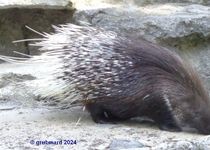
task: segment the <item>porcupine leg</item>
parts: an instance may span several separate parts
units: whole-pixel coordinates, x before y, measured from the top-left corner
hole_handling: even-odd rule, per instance
[[[181,129],[177,124],[172,114],[171,115],[171,110],[170,112],[167,108],[163,109],[165,108],[160,108],[159,112],[156,115],[154,119],[155,121],[158,125],[161,130],[171,131],[172,132],[176,132],[181,131]]]
[[[156,99],[151,100],[153,103],[148,105],[150,106],[150,111],[147,112],[152,112],[152,113],[148,115],[156,122],[161,130],[163,130],[175,132],[181,131],[181,129],[178,125],[171,111],[170,107],[162,97],[163,96],[156,95],[152,97]],[[155,101],[157,103],[154,103]]]
[[[160,129],[163,130],[174,132],[182,131],[181,130],[181,129],[177,124],[172,118],[167,118],[167,116],[162,116],[164,117],[160,117],[158,121],[156,121],[158,124]]]
[[[104,124],[108,123],[112,123],[116,124],[115,123],[112,118],[109,118],[109,116],[107,112],[107,111],[97,104],[93,103],[89,104],[86,104],[86,107],[88,111],[89,111],[92,118],[94,122]]]

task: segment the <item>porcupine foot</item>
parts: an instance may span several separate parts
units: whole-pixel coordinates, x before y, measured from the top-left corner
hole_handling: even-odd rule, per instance
[[[181,128],[177,127],[179,126],[171,125],[161,125],[158,127],[162,130],[173,132],[181,132],[182,131]]]
[[[96,104],[92,103],[93,104],[87,104],[86,107],[88,111],[89,111],[92,118],[94,122],[102,124],[110,124],[108,123],[116,124],[117,118],[115,118],[115,117],[111,115],[112,114],[100,106]]]
[[[155,115],[157,115],[154,119],[154,120],[158,125],[161,130],[163,130],[173,132],[178,132],[182,131],[181,129],[175,120],[173,116],[170,111],[169,111],[166,109],[161,109],[158,114]]]

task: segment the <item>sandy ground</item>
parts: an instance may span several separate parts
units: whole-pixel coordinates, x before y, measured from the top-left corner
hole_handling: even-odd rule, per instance
[[[114,140],[131,140],[138,141],[144,145],[143,149],[160,149],[155,147],[165,143],[171,143],[182,140],[192,140],[203,136],[194,134],[182,133],[176,133],[161,131],[153,125],[146,123],[141,124],[135,121],[130,121],[122,123],[116,124],[95,124],[91,119],[87,112],[82,112],[80,107],[72,109],[64,110],[46,109],[21,108],[17,109],[5,110],[2,109],[0,112],[0,134],[1,132],[0,139],[1,143],[0,145],[0,149],[47,149],[45,150],[57,149],[109,149],[110,143]],[[39,145],[39,141],[46,141],[61,141],[62,139],[62,144],[58,145],[49,144],[51,145],[44,144]],[[73,144],[67,144],[67,140],[73,140]],[[76,125],[77,119],[81,117],[80,123]]]

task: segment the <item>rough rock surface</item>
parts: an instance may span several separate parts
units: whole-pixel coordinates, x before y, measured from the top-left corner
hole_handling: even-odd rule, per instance
[[[209,39],[210,33],[210,7],[206,6],[189,4],[178,4],[168,3],[166,4],[161,4],[149,5],[137,7],[133,6],[127,7],[121,7],[117,6],[113,7],[89,10],[81,10],[77,11],[74,15],[74,20],[80,24],[80,21],[84,22],[88,22],[92,25],[102,27],[106,29],[115,31],[119,33],[136,35],[138,37],[143,37],[150,41],[162,41],[172,40],[167,44],[174,44],[170,42],[174,39],[174,42],[182,38],[193,37],[193,35],[201,40]]]
[[[25,27],[26,25],[39,31],[43,31],[44,30],[48,32],[52,31],[51,24],[55,25],[63,23],[71,22],[74,9],[71,2],[67,0],[63,0],[59,1],[55,0],[50,1],[48,0],[11,0],[7,1],[3,0],[0,0],[0,53],[6,55],[15,55],[12,51],[17,51],[28,54],[33,54],[38,52],[32,48],[28,46],[28,42],[16,43],[12,43],[13,41],[25,39],[34,38],[38,36],[36,34]]]
[[[48,150],[55,149],[93,149],[102,150],[107,149],[116,150],[120,149],[157,150],[166,150],[170,149],[175,150],[210,150],[210,136],[204,136],[196,134],[184,133],[177,133],[161,131],[154,125],[148,122],[140,122],[136,120],[132,120],[127,122],[121,122],[117,124],[109,124],[103,125],[94,123],[87,112],[78,107],[66,110],[58,110],[53,106],[49,106],[35,100],[36,98],[33,93],[33,89],[42,84],[36,82],[38,77],[46,75],[47,71],[44,66],[38,64],[34,66],[19,64],[0,64],[0,145],[0,149],[44,149]],[[210,89],[210,27],[210,8],[207,1],[203,0],[185,0],[189,3],[162,3],[166,1],[153,0],[149,1],[150,5],[141,5],[147,2],[142,0],[140,4],[137,0],[127,3],[117,0],[107,0],[105,5],[99,5],[101,1],[91,0],[93,1],[86,1],[82,4],[75,0],[73,0],[78,9],[74,17],[75,22],[82,24],[81,21],[85,21],[90,23],[95,26],[103,27],[109,30],[113,30],[121,34],[131,34],[163,45],[175,50],[180,50],[187,53],[192,63],[200,72],[205,81],[205,85]],[[14,28],[18,28],[12,18],[8,20],[1,16],[0,22],[7,20],[8,24],[0,25],[0,46],[0,54],[2,54],[2,49],[7,50],[2,44],[6,43],[14,49],[17,48],[7,43],[9,39],[16,40],[17,37],[25,38],[29,38],[30,34],[26,36],[14,36],[16,32]],[[21,1],[18,6],[22,12],[25,8],[23,2],[27,2],[27,6],[35,3],[34,7],[39,8],[43,5],[50,1],[38,1]],[[7,3],[2,0],[0,0],[0,5],[4,5],[6,9],[0,11],[0,16],[5,13],[1,13],[14,6],[16,1],[12,0]],[[3,36],[1,35],[9,35],[3,30],[6,26],[10,26],[10,31],[14,34],[8,34],[12,37]],[[52,7],[58,3],[63,7],[66,1],[52,1]],[[39,30],[46,31],[45,27],[39,28],[37,24],[32,23],[34,28]],[[46,140],[54,142],[63,142],[60,144],[46,144]],[[29,14],[37,14],[37,10]],[[181,2],[172,0],[166,2]],[[207,4],[205,6],[196,4]],[[19,19],[25,24],[21,17]],[[81,119],[78,123],[79,117]]]
[[[32,8],[41,8],[39,7],[47,8],[51,8],[49,7],[55,8],[59,8],[63,9],[63,7],[67,7],[70,3],[71,5],[71,1],[67,0],[60,0],[62,1],[54,0],[9,0],[11,1],[0,0],[0,6],[6,8],[11,7],[13,8],[14,6],[22,8],[22,7],[26,7],[30,6]]]

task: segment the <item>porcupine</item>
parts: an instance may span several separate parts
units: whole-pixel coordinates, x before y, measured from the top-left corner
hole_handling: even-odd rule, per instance
[[[42,95],[44,97],[54,97],[57,103],[65,103],[69,106],[75,102],[83,104],[89,112],[93,120],[97,123],[104,123],[119,120],[126,120],[135,117],[145,116],[151,119],[158,125],[160,129],[171,131],[185,131],[189,128],[195,129],[202,134],[210,134],[210,106],[209,97],[202,84],[197,73],[177,54],[157,45],[144,40],[124,36],[99,28],[88,26],[79,26],[71,24],[54,26],[55,32],[50,34],[46,33],[38,33],[44,36],[36,41],[31,45],[40,47],[39,50],[44,52],[39,56],[32,56],[27,62],[42,62],[50,66],[50,74],[52,78],[48,79],[50,84],[55,79],[58,89],[54,89]],[[1,59],[10,60],[15,60],[15,58],[6,58],[2,56]]]

